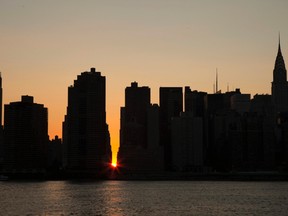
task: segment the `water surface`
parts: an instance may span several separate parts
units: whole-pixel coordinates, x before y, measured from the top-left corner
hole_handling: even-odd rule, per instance
[[[100,181],[96,182],[50,181],[45,182],[0,182],[0,215],[120,215],[211,215],[272,215],[279,216],[288,214],[288,182],[213,182],[205,181],[201,182],[191,181]]]

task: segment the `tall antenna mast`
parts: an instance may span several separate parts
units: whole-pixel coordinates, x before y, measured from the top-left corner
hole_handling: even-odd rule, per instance
[[[218,69],[216,67],[216,93],[218,93]]]

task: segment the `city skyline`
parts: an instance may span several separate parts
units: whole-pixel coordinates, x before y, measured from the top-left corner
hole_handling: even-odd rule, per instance
[[[115,160],[119,145],[120,107],[124,105],[124,88],[135,80],[142,86],[149,86],[151,90],[151,103],[159,103],[159,87],[164,86],[189,86],[193,89],[212,93],[216,68],[218,68],[219,80],[219,88],[225,93],[228,82],[230,90],[240,88],[243,93],[260,94],[271,94],[271,85],[274,63],[278,47],[278,32],[281,31],[281,43],[283,58],[287,60],[288,29],[285,21],[288,17],[286,10],[288,3],[283,1],[250,2],[242,2],[216,1],[193,2],[187,1],[164,1],[158,0],[138,3],[132,1],[103,3],[99,1],[88,1],[80,3],[76,1],[50,2],[20,1],[1,1],[0,6],[2,33],[0,60],[0,69],[3,79],[3,104],[8,104],[13,101],[18,101],[21,95],[33,95],[36,101],[48,107],[49,133],[51,139],[56,135],[62,137],[62,124],[67,104],[67,87],[71,85],[76,75],[83,71],[95,66],[107,79],[107,122],[110,128],[113,156]]]

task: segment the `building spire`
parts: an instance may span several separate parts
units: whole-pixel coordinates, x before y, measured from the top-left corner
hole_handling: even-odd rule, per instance
[[[272,92],[272,99],[274,103],[275,107],[276,112],[287,112],[288,108],[288,95],[287,91],[288,87],[287,78],[287,73],[283,56],[281,50],[281,46],[280,33],[279,31],[278,40],[278,50],[275,62],[274,70],[273,71]]]
[[[279,31],[278,40],[278,50],[275,62],[274,70],[278,70],[277,71],[281,68],[284,72],[285,70],[285,75],[286,73],[285,63],[284,61],[281,50],[281,42],[280,37],[280,33]],[[286,75],[285,76],[286,78]]]
[[[279,32],[278,41],[278,49],[277,56],[276,56],[274,68],[273,73],[273,83],[286,83],[287,81],[287,73],[283,56],[281,50],[281,43],[280,38],[280,34]]]
[[[281,54],[282,56],[281,49],[281,43],[280,36],[280,32],[279,30],[278,41],[279,39],[278,46],[278,54]]]

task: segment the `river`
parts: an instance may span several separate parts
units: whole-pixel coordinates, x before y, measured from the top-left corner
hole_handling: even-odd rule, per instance
[[[117,216],[128,215],[203,215],[207,216],[212,215],[266,215],[279,216],[288,214],[288,182],[252,182],[206,181],[83,181],[54,181],[32,182],[15,182],[7,181],[5,182],[0,182],[0,215],[113,215]]]

